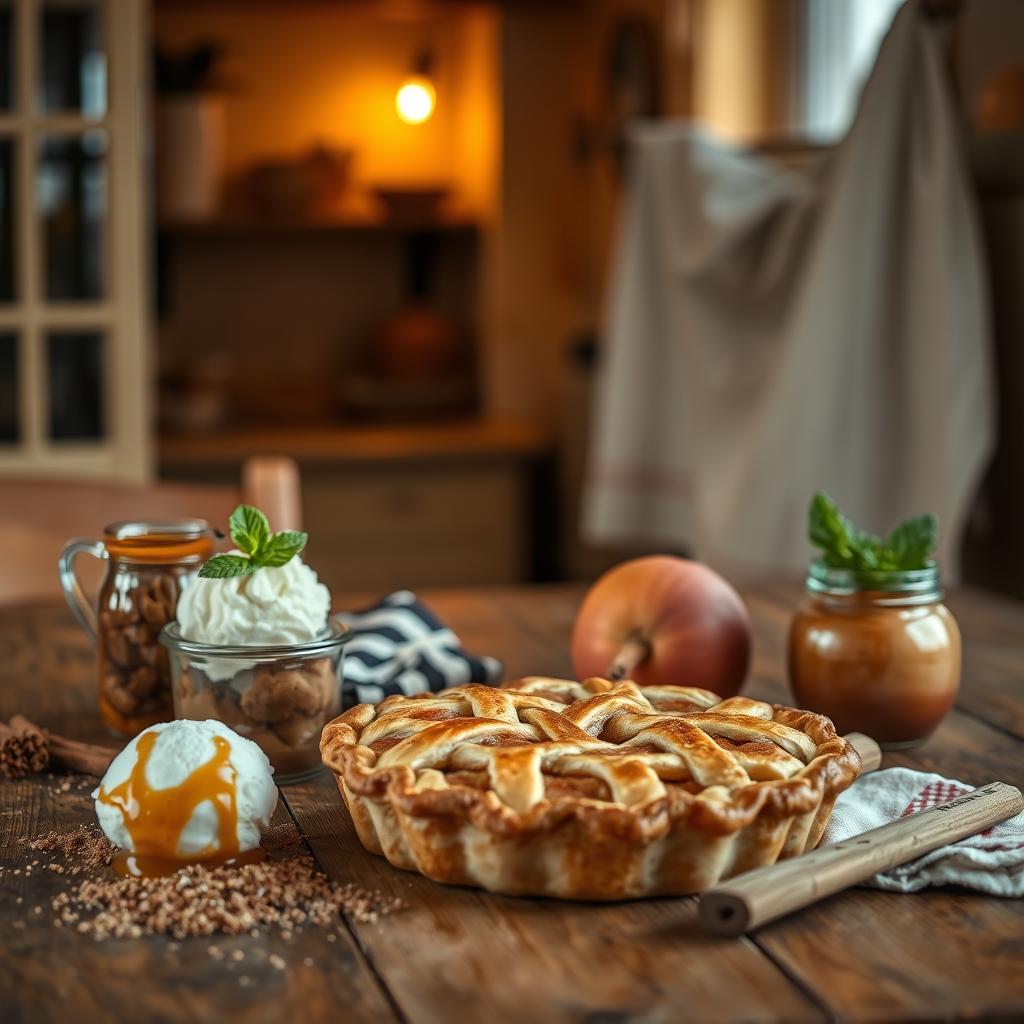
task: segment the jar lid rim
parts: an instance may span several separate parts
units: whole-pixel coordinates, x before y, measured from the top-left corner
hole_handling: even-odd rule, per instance
[[[142,538],[151,534],[159,534],[177,536],[201,535],[211,531],[209,521],[199,518],[179,518],[181,519],[126,520],[109,524],[104,531],[109,538],[119,540]]]
[[[937,563],[931,560],[922,569],[906,570],[860,570],[828,566],[823,560],[817,560],[810,563],[807,580],[808,586],[815,589],[848,591],[877,590],[898,593],[919,593],[936,591],[940,585],[940,575]]]
[[[165,625],[159,635],[159,643],[176,651],[192,655],[226,659],[240,659],[244,661],[254,661],[287,657],[308,657],[327,653],[342,647],[349,641],[351,634],[349,626],[330,616],[325,628],[316,638],[303,643],[276,645],[225,645],[186,640],[181,634],[179,622],[173,620]]]

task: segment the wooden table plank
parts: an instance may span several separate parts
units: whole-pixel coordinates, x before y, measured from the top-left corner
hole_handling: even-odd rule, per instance
[[[615,1022],[733,1021],[804,1021],[824,1019],[819,1009],[748,941],[707,937],[696,928],[694,900],[637,901],[615,906],[497,897],[470,889],[441,886],[413,874],[399,871],[362,848],[332,779],[322,778],[285,790],[288,804],[319,861],[331,877],[402,897],[410,909],[368,925],[352,924],[362,945],[405,1016],[418,1024],[447,1024],[453,1020]]]
[[[525,675],[542,674],[564,675],[571,672],[567,644],[552,643],[550,637],[533,629],[522,629],[523,607],[531,609],[540,604],[536,614],[543,615],[544,594],[551,595],[550,588],[537,588],[539,601],[534,600],[531,589],[479,587],[432,591],[427,596],[430,607],[445,621],[455,628],[465,648],[472,653],[498,657],[503,661],[505,679],[514,679]],[[572,606],[566,591],[558,587],[559,600],[552,603],[552,614],[564,617],[567,606]]]
[[[1024,1018],[1024,973],[1020,969],[1024,947],[1024,901],[1002,900],[964,891],[930,890],[909,896],[859,889],[840,894],[757,932],[754,941],[793,976],[820,995],[832,1013],[844,1020],[885,1022],[900,1019],[945,1019],[956,1006],[958,1016]],[[961,710],[954,710],[928,741],[914,750],[885,753],[882,767],[898,765],[922,771],[932,771],[978,785],[998,778],[1024,788],[1024,743]],[[785,638],[793,605],[785,589],[778,596],[746,595],[756,623],[759,675],[750,690],[768,699],[789,700],[785,679]],[[965,627],[965,645],[970,649],[976,622]]]
[[[54,777],[44,776],[14,783],[4,782],[0,836],[0,940],[6,953],[0,957],[1,1020],[66,1021],[69,1001],[90,1020],[175,1020],[276,1022],[289,1013],[356,1021],[394,1021],[393,1005],[344,924],[331,944],[321,930],[297,931],[289,942],[276,935],[218,937],[214,942],[227,954],[240,949],[245,960],[214,960],[207,951],[213,940],[194,938],[182,941],[174,951],[165,937],[98,941],[52,925],[51,898],[76,880],[38,869],[27,879],[23,870],[33,859],[48,863],[49,855],[33,852],[22,842],[54,829],[66,831],[96,819],[88,791],[55,792]],[[62,603],[0,609],[0,664],[4,665],[0,699],[0,719],[25,710],[39,723],[75,737],[114,745],[97,716],[94,656],[85,637]],[[279,954],[289,965],[285,972],[269,967],[267,957]],[[281,802],[276,822],[293,821]],[[243,987],[238,980],[245,973],[254,983]]]
[[[363,849],[332,780],[323,778],[285,790],[288,805],[322,866],[332,877],[403,897],[411,909],[370,926],[352,923],[362,946],[410,1020],[429,1022],[481,1016],[496,1021],[546,1020],[676,1021],[683,1006],[694,1020],[822,1020],[819,1008],[745,939],[738,942],[705,936],[697,929],[694,900],[645,901],[616,906],[502,898],[469,889],[448,888],[396,869]],[[507,679],[529,674],[571,674],[567,639],[580,592],[579,588],[436,591],[428,595],[431,607],[455,627],[467,648],[492,654],[504,660]]]
[[[397,870],[362,850],[329,778],[288,789],[286,800],[325,869],[334,877],[401,895],[411,909],[369,925],[353,925],[358,943],[317,944],[312,977],[281,978],[273,971],[246,991],[224,985],[196,939],[171,952],[164,940],[98,944],[54,931],[52,954],[12,926],[16,909],[6,874],[0,898],[0,939],[15,957],[0,957],[0,993],[18,988],[22,1018],[37,999],[56,1016],[60,989],[96,1019],[123,1019],[135,1010],[137,978],[146,974],[182,987],[180,998],[152,996],[144,1009],[154,1020],[207,1019],[228,1008],[245,1020],[280,1019],[282,1006],[309,1018],[394,1018],[395,1010],[414,1024],[479,1015],[495,1019],[584,1020],[818,1020],[824,1015],[852,1021],[908,1020],[963,1015],[1023,1019],[1024,904],[961,892],[935,891],[909,896],[854,889],[762,930],[751,940],[711,939],[696,930],[693,900],[655,900],[612,906],[503,899],[467,889],[446,888]],[[997,777],[1024,784],[1024,746],[1015,737],[1022,703],[1010,680],[1020,679],[1023,640],[1009,603],[965,592],[949,599],[965,633],[965,666],[986,665],[980,684],[966,676],[961,704],[926,745],[884,761],[942,772],[975,784]],[[91,655],[65,608],[41,606],[0,611],[0,657],[5,665],[0,714],[42,706],[43,723],[88,738],[101,732],[95,713]],[[581,588],[440,591],[425,596],[472,650],[504,658],[508,676],[571,673],[567,640]],[[767,586],[747,595],[756,635],[752,693],[785,701],[785,635],[797,591]],[[6,787],[0,858],[20,856],[6,839],[91,819],[88,801],[30,781],[15,813]],[[24,892],[41,893],[52,880],[34,879]],[[281,953],[293,961],[295,946]]]
[[[752,941],[826,1007],[829,1014],[850,1022],[946,1018],[954,1007],[964,1016],[1024,1018],[1024,973],[1020,969],[1024,947],[1024,902],[987,898],[975,893],[938,890],[902,896],[857,888],[757,932]],[[974,786],[997,778],[1024,787],[1024,743],[970,715],[955,709],[928,742],[914,750],[884,755],[883,766],[897,765],[954,776]],[[789,702],[785,668],[786,635],[796,596],[794,589],[766,587],[743,595],[751,611],[755,638],[753,679],[745,692],[768,700]],[[552,623],[563,620],[567,609],[541,608],[532,600],[518,602],[518,616],[532,620],[531,630],[556,639]],[[1004,622],[996,649],[1008,649],[1010,638]],[[972,641],[971,628],[981,629],[974,621],[965,628],[968,647]]]
[[[0,1018],[4,1024],[58,1022],[65,1024],[69,1018],[91,1021],[182,1021],[217,1024],[227,1019],[252,1024],[275,1024],[288,1018],[380,1022],[397,1020],[387,996],[343,923],[330,944],[324,931],[312,928],[295,932],[289,941],[276,933],[187,939],[173,944],[164,936],[97,941],[66,927],[54,927],[50,903],[55,894],[69,889],[88,876],[72,877],[51,873],[45,865],[62,857],[31,850],[24,842],[54,829],[64,831],[96,821],[88,789],[56,794],[52,776],[3,783],[3,812],[0,821],[0,939]],[[275,817],[275,825],[293,821],[282,801]],[[271,956],[280,956],[289,966],[280,971],[268,963]],[[209,954],[211,944],[226,954],[220,961]],[[34,860],[41,863],[29,876],[25,871]],[[252,984],[239,982],[244,975]]]

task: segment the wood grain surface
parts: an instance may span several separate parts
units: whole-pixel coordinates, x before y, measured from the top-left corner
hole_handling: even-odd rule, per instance
[[[320,1021],[567,1021],[607,1024],[631,1021],[911,1021],[957,1018],[1024,1020],[1024,901],[998,900],[963,891],[939,890],[908,896],[852,889],[741,939],[711,937],[700,930],[693,899],[647,900],[612,906],[495,897],[469,889],[446,888],[393,868],[362,850],[330,777],[285,789],[278,820],[295,821],[323,870],[334,878],[402,897],[409,908],[368,925],[346,919],[333,943],[318,929],[283,938],[247,936],[216,940],[223,950],[241,949],[242,961],[212,959],[208,940],[92,940],[52,925],[48,900],[69,882],[48,872],[23,873],[34,856],[20,840],[92,820],[91,803],[84,788],[61,793],[53,776],[0,785],[0,1021],[67,1021]],[[1024,785],[1024,618],[1020,605],[965,590],[950,597],[965,637],[965,675],[959,706],[922,748],[884,757],[883,767],[895,764],[940,772],[972,784],[998,779]],[[0,718],[19,710],[56,731],[93,741],[104,737],[96,715],[92,658],[85,640],[65,609],[55,604],[0,609]],[[571,673],[567,640],[580,591],[579,587],[444,591],[423,595],[472,650],[502,657],[508,676]],[[784,701],[785,634],[798,590],[783,583],[746,594],[756,634],[750,693]],[[268,966],[274,953],[288,960],[287,971]]]

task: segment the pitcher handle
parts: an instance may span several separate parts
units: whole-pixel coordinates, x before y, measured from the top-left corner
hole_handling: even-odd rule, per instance
[[[80,554],[89,554],[104,561],[109,557],[103,542],[79,538],[75,538],[66,543],[60,554],[58,563],[61,584],[68,604],[75,617],[95,645],[97,637],[97,618],[95,609],[86,596],[81,584],[74,571],[74,560]]]

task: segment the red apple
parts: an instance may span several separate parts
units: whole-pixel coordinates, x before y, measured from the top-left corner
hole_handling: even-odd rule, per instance
[[[628,561],[609,570],[588,590],[577,615],[572,638],[572,658],[577,679],[598,676],[614,679],[630,678],[640,685],[678,685],[704,688],[725,697],[737,694],[748,672],[751,649],[751,632],[748,611],[734,588],[715,572],[700,563],[672,556],[651,556]]]

